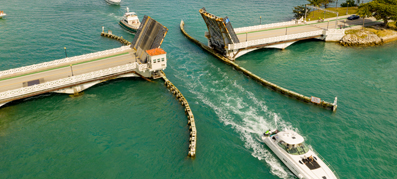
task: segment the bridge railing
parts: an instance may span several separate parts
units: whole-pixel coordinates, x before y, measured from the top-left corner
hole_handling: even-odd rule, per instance
[[[297,21],[293,20],[291,21],[283,22],[267,24],[252,26],[237,28],[234,29],[235,33],[247,32],[252,31],[263,29],[265,29],[279,27],[293,25],[301,22],[303,21],[299,20]]]
[[[10,100],[20,96],[27,95],[46,90],[57,89],[64,87],[71,86],[75,84],[104,77],[109,75],[121,73],[130,71],[136,69],[138,65],[140,69],[144,70],[145,65],[140,65],[136,63],[130,63],[123,65],[119,66],[87,73],[70,77],[52,81],[47,82],[27,87],[20,88],[3,92],[0,93],[0,102],[3,100]]]
[[[253,46],[262,45],[270,43],[279,42],[284,41],[297,39],[314,36],[321,35],[325,32],[322,30],[316,30],[318,31],[313,31],[301,33],[286,35],[274,37],[265,38],[261,39],[255,40],[233,44],[229,44],[228,46],[228,50],[235,50],[249,47]]]
[[[326,33],[329,34],[345,34],[345,29],[328,29]]]
[[[44,68],[46,68],[54,66],[58,66],[64,64],[64,65],[79,61],[83,61],[84,60],[98,57],[106,55],[116,54],[122,51],[124,51],[130,48],[129,46],[124,46],[117,48],[103,51],[97,52],[92,53],[78,56],[67,58],[41,63],[23,67],[11,69],[3,71],[0,71],[0,78],[4,77],[3,76],[26,72]]]

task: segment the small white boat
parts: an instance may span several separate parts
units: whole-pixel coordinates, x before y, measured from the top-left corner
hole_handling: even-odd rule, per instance
[[[129,31],[133,33],[135,33],[139,27],[141,23],[140,22],[138,16],[134,13],[136,12],[129,12],[129,8],[128,7],[126,8],[127,12],[124,15],[122,19],[120,20],[119,25]]]
[[[304,143],[304,139],[302,136],[291,130],[287,130],[279,132],[278,130],[269,131],[265,132],[262,138],[263,141],[278,157],[298,178],[311,179],[335,179],[337,178],[335,174],[321,158],[313,151],[307,147]]]
[[[6,15],[7,14],[2,11],[0,11],[0,19],[1,19],[6,16]]]
[[[108,4],[113,5],[120,5],[121,1],[122,0],[105,0]]]

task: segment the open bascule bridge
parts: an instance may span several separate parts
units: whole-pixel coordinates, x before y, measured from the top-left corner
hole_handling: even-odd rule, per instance
[[[165,69],[167,65],[166,52],[160,48],[168,29],[156,21],[149,17],[145,16],[131,46],[124,46],[117,48],[88,54],[56,60],[8,70],[0,71],[0,106],[12,101],[50,92],[72,94],[76,94],[99,83],[112,79],[124,77],[130,77],[157,78],[161,77],[160,71]]]
[[[188,156],[195,157],[196,153],[197,129],[196,131],[194,116],[187,101],[180,91],[167,79],[163,71],[167,66],[167,61],[166,52],[160,47],[168,31],[166,27],[148,16],[144,16],[141,24],[130,46],[123,46],[118,48],[52,61],[32,65],[3,71],[0,71],[0,107],[9,102],[51,92],[57,93],[76,94],[99,83],[116,78],[127,77],[141,77],[147,80],[161,78],[165,81],[165,85],[172,92],[185,108],[185,112],[187,116],[189,129],[189,147]]]
[[[205,8],[199,9],[199,11],[207,26],[208,32],[205,32],[205,36],[208,40],[208,44],[206,45],[189,35],[184,28],[184,20],[181,21],[180,28],[183,34],[189,39],[222,61],[232,66],[261,84],[268,87],[273,90],[297,100],[312,104],[336,111],[337,107],[337,97],[335,97],[334,102],[330,103],[313,96],[309,97],[287,89],[266,80],[256,75],[234,62],[235,59],[247,53],[257,49],[266,48],[276,48],[283,49],[297,41],[309,39],[319,39],[327,41],[339,41],[344,35],[344,29],[337,29],[338,25],[338,20],[336,20],[334,27],[328,20],[328,23],[306,23],[303,19],[286,22],[277,23],[238,28],[234,29],[228,17],[221,18],[207,12]]]
[[[318,39],[328,41],[339,41],[345,34],[345,29],[337,29],[338,20],[333,23],[322,23],[316,24],[310,23],[306,23],[303,19],[277,23],[259,25],[239,28],[233,28],[231,23],[228,17],[221,18],[207,12],[205,8],[199,9],[199,11],[207,26],[209,32],[205,32],[205,36],[208,40],[208,46],[215,50],[230,60],[234,60],[243,55],[254,50],[264,48],[273,48],[284,49],[297,41],[311,39]],[[324,9],[320,9],[324,11],[333,12]],[[310,7],[314,9],[318,7]]]

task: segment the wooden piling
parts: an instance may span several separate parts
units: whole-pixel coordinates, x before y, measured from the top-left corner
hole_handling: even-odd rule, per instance
[[[162,71],[160,71],[162,79],[165,81],[164,85],[169,89],[171,93],[175,94],[175,96],[181,104],[181,105],[185,107],[185,114],[187,115],[187,119],[188,119],[187,123],[189,127],[189,134],[190,132],[189,141],[189,147],[188,156],[192,157],[193,159],[196,155],[196,150],[197,132],[194,117],[194,116],[186,99],[180,91],[167,79],[165,73]]]
[[[131,45],[131,42],[130,42],[126,40],[121,36],[122,37],[119,37],[110,33],[105,33],[103,30],[101,33],[101,36],[107,37],[113,39],[118,40],[120,42],[124,45]]]

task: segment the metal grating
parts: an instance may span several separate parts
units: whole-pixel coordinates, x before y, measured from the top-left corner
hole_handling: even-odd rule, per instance
[[[142,58],[141,59],[142,60],[146,61],[146,59],[142,56],[146,50],[152,49],[155,48],[160,48],[161,45],[168,31],[168,29],[164,26],[155,20],[150,17],[145,15],[139,28],[136,33],[136,35],[132,42],[131,47],[137,50],[137,56]]]

